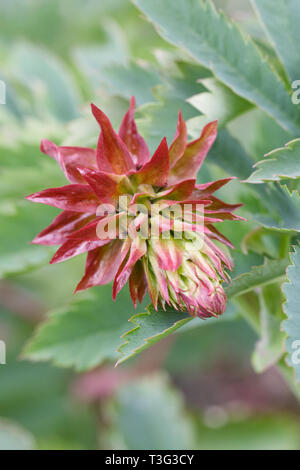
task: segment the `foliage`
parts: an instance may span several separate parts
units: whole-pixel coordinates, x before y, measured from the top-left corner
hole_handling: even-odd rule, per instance
[[[284,285],[284,293],[286,297],[286,301],[284,305],[284,311],[287,317],[287,318],[283,323],[283,330],[287,333],[288,337],[286,344],[286,348],[289,354],[289,364],[294,368],[298,382],[300,380],[299,357],[299,316],[298,311],[299,289],[299,280],[300,258],[300,250],[298,245],[291,254],[291,263],[287,271],[287,281]]]
[[[299,33],[300,3],[296,0],[252,0],[253,10],[239,1],[224,2],[203,0],[122,0],[88,1],[82,16],[82,2],[54,0],[42,6],[38,1],[0,0],[0,48],[1,78],[7,85],[6,105],[0,105],[0,216],[0,337],[7,345],[7,365],[0,365],[0,448],[121,448],[128,449],[165,448],[299,448],[299,422],[293,411],[283,413],[270,405],[273,396],[268,388],[268,407],[258,415],[259,405],[252,403],[239,411],[218,402],[228,371],[248,371],[249,357],[256,373],[272,373],[271,366],[278,366],[295,396],[300,397],[300,369],[297,355],[300,332],[299,290],[300,286],[300,107],[292,101],[292,82],[300,78]],[[45,188],[66,184],[55,161],[39,152],[40,139],[48,138],[60,145],[97,146],[98,129],[89,114],[89,103],[93,101],[110,116],[114,127],[118,127],[132,95],[137,96],[136,122],[152,152],[165,135],[170,145],[175,131],[179,108],[186,121],[190,140],[198,138],[204,125],[213,120],[219,120],[218,137],[199,173],[198,184],[235,175],[236,181],[218,191],[218,196],[230,203],[244,202],[239,214],[248,220],[220,224],[220,231],[234,241],[235,249],[229,251],[236,265],[226,289],[228,308],[222,317],[204,321],[170,308],[155,310],[148,298],[134,313],[126,287],[115,304],[111,299],[111,286],[94,287],[88,293],[72,295],[74,285],[82,274],[82,259],[49,267],[53,251],[51,247],[30,245],[31,240],[57,213],[56,209],[27,203],[24,196]],[[210,374],[224,367],[226,372],[209,388]],[[258,387],[264,376],[249,376]],[[226,13],[218,11],[221,3]]]

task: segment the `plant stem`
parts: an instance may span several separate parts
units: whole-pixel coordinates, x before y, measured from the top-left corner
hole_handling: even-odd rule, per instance
[[[285,234],[281,236],[280,245],[280,250],[279,254],[280,258],[284,258],[288,257],[289,254],[290,242],[291,237],[290,234]]]

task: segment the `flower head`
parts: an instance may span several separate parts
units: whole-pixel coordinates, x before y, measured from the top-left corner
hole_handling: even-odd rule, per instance
[[[113,299],[128,281],[133,303],[141,302],[147,290],[155,307],[168,304],[177,309],[187,309],[190,313],[204,318],[222,314],[226,307],[226,296],[222,285],[228,276],[225,269],[232,269],[232,261],[216,243],[220,242],[231,247],[231,243],[212,224],[226,220],[236,220],[242,218],[232,213],[242,204],[230,205],[215,197],[213,193],[233,178],[228,178],[204,184],[196,184],[196,175],[216,137],[217,131],[217,122],[212,122],[205,126],[198,140],[188,142],[186,125],[179,111],[176,133],[169,148],[165,137],[152,157],[144,140],[138,132],[134,119],[135,98],[131,98],[129,111],[125,115],[117,135],[106,115],[93,104],[92,111],[101,129],[97,149],[59,146],[47,140],[42,141],[41,150],[58,162],[70,184],[62,187],[47,189],[29,196],[28,200],[50,205],[62,209],[62,213],[34,239],[33,243],[47,245],[61,245],[50,262],[57,263],[87,251],[85,274],[77,286],[76,292],[113,281]]]

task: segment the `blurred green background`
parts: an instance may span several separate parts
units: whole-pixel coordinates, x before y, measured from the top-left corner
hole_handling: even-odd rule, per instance
[[[0,365],[0,448],[77,449],[300,449],[300,407],[277,370],[272,366],[260,374],[254,373],[251,358],[259,338],[238,314],[214,323],[205,322],[169,338],[115,369],[113,360],[105,360],[101,366],[84,373],[46,363],[33,363],[22,359],[22,350],[40,321],[52,310],[69,304],[75,286],[83,271],[83,257],[49,267],[50,250],[28,244],[34,235],[49,223],[57,211],[52,208],[25,203],[24,196],[44,188],[65,184],[57,164],[41,154],[39,148],[41,137],[72,145],[95,145],[98,131],[88,108],[92,100],[108,114],[117,127],[133,93],[138,103],[137,121],[152,150],[164,134],[170,139],[175,130],[179,106],[188,120],[198,116],[199,112],[184,100],[201,91],[201,84],[195,83],[195,76],[200,73],[185,55],[163,41],[135,7],[127,0],[9,0],[0,0],[0,77],[7,85],[7,105],[0,105],[0,278],[0,338],[7,344],[7,365]],[[260,159],[265,152],[286,142],[286,134],[257,111],[250,111],[232,124],[232,132],[241,139],[253,159]],[[114,304],[111,299],[111,286],[94,288],[103,314],[116,316],[115,328],[117,337],[127,329],[126,322],[134,311],[126,288]],[[261,42],[263,35],[247,0],[229,1],[215,1]],[[247,230],[246,223],[226,227],[226,232],[237,245]],[[236,183],[225,196],[229,200],[247,200],[250,205],[252,200]],[[222,171],[213,165],[206,165],[200,177],[203,181],[223,176]],[[183,78],[176,75],[176,61],[183,62]]]

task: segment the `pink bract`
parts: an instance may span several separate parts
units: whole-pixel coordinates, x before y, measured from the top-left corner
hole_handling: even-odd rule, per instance
[[[57,161],[70,184],[57,188],[46,189],[27,197],[31,201],[47,204],[62,209],[62,213],[34,239],[33,243],[45,245],[61,245],[50,262],[57,263],[87,251],[85,273],[75,291],[80,291],[113,281],[113,299],[128,281],[131,297],[134,305],[142,301],[148,289],[154,307],[168,304],[177,309],[188,311],[203,318],[222,314],[226,307],[226,297],[223,286],[228,277],[226,270],[232,270],[232,261],[218,245],[218,241],[232,248],[231,243],[212,225],[217,222],[242,219],[233,213],[241,204],[229,205],[212,195],[233,178],[228,178],[204,184],[196,184],[197,174],[217,135],[217,121],[212,122],[205,126],[198,140],[188,142],[187,128],[180,111],[175,136],[169,148],[165,137],[152,157],[145,141],[138,132],[134,119],[135,100],[132,96],[129,109],[124,117],[118,133],[115,132],[107,116],[93,104],[92,111],[101,129],[97,149],[58,146],[47,140],[42,140],[41,151]],[[145,239],[138,229],[124,238],[121,234],[121,221],[123,210],[118,201],[121,196],[126,196],[130,208],[136,203],[141,203],[149,208],[160,201],[167,206],[190,204],[194,217],[191,224],[184,223],[184,227],[193,234],[198,230],[196,204],[203,207],[202,231],[203,241],[201,248],[197,251],[193,238],[177,240],[174,230],[174,220],[170,216],[171,232],[166,219],[151,219],[151,225],[158,224],[159,237]],[[113,238],[99,237],[99,223],[104,229],[113,219],[118,225],[117,235]],[[114,214],[99,215],[97,211],[100,205],[107,204],[116,209]],[[142,225],[144,216],[131,213],[130,217],[137,229]],[[163,235],[168,227],[170,235],[169,239],[164,239]]]

